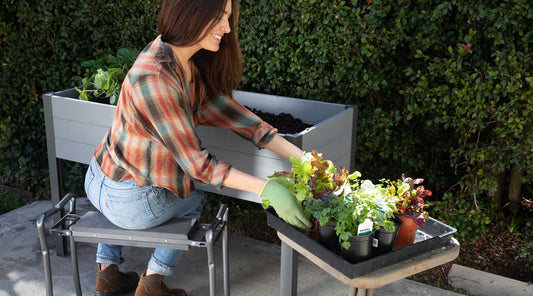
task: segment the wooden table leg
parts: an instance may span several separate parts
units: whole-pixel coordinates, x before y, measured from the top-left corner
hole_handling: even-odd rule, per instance
[[[348,287],[350,288],[348,295],[349,296],[372,296],[373,294],[373,290],[371,289],[367,289],[357,288],[352,286]]]
[[[281,246],[281,260],[280,283],[280,296],[297,296],[298,269],[298,253],[288,245],[282,241]]]
[[[349,287],[349,291],[348,296],[358,296],[356,295],[357,293],[357,288],[350,286]]]
[[[371,289],[365,289],[359,288],[358,287],[356,296],[372,296],[373,294],[373,290]]]

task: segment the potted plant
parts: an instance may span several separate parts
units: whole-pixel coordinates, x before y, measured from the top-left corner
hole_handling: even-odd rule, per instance
[[[341,254],[343,258],[352,263],[355,263],[372,257],[372,250],[374,234],[378,224],[373,221],[379,214],[377,205],[373,201],[371,195],[367,194],[360,187],[344,196],[344,200],[338,203],[336,210],[336,221],[335,230],[339,238],[341,249]]]
[[[377,206],[377,210],[374,214],[372,218],[375,223],[377,223],[377,229],[373,237],[377,240],[377,245],[374,245],[373,255],[379,255],[391,251],[393,247],[399,227],[402,223],[401,220],[395,217],[395,213],[397,212],[396,204],[399,200],[399,198],[390,194],[388,188],[382,184],[373,184],[373,182],[369,180],[364,180],[360,186],[358,194],[362,196],[366,196]]]
[[[323,200],[311,198],[304,200],[305,213],[310,215],[313,226],[309,236],[316,240],[327,248],[337,253],[340,253],[338,236],[335,231],[335,203],[337,202],[333,196],[327,198],[327,200]]]
[[[86,68],[85,76],[81,81],[82,85],[81,89],[75,88],[79,94],[79,99],[93,101],[115,105],[117,104],[122,84],[128,71],[135,61],[140,51],[133,49],[122,48],[117,51],[116,56],[110,55],[104,56],[98,59],[85,61],[80,64]]]
[[[316,239],[325,246],[333,251],[338,252],[338,237],[334,229],[336,222],[338,204],[343,201],[343,196],[352,191],[352,187],[355,186],[353,181],[360,177],[360,173],[357,171],[351,174],[345,168],[341,167],[339,174],[332,162],[328,160],[324,160],[321,154],[314,150],[311,152],[307,152],[299,159],[293,157],[289,159],[292,165],[290,172],[285,171],[277,172],[269,178],[274,178],[296,196],[301,205],[303,210],[313,222],[314,226],[310,234],[312,238]],[[269,200],[263,200],[263,208],[269,207]]]
[[[391,251],[397,229],[395,220],[396,204],[400,199],[396,196],[389,194],[389,188],[380,184],[375,185],[369,179],[359,183],[360,173],[356,171],[350,174],[348,170],[342,167],[339,174],[330,160],[324,160],[321,154],[314,150],[305,154],[299,159],[291,158],[291,171],[276,172],[271,178],[275,179],[295,195],[303,210],[311,220],[314,226],[309,235],[323,245],[336,253],[341,254],[350,262],[357,262],[372,256],[373,239],[375,230],[379,230],[378,239],[378,252]],[[263,207],[268,208],[269,200],[263,200]]]
[[[379,211],[378,202],[375,195],[367,187],[361,188],[358,181],[361,174],[356,171],[350,174],[345,168],[341,168],[339,174],[331,161],[323,160],[322,155],[314,150],[304,154],[300,159],[290,158],[292,167],[290,172],[277,172],[269,178],[274,178],[296,196],[300,203],[304,212],[316,223],[316,239],[322,244],[336,253],[340,253],[348,261],[354,263],[371,257],[374,229],[374,220],[379,215],[383,215]],[[263,204],[265,208],[269,206],[269,201],[265,200]],[[313,237],[313,230],[309,236]]]
[[[397,217],[402,220],[402,224],[399,230],[393,249],[398,249],[408,245],[412,245],[414,242],[418,226],[424,226],[429,214],[423,209],[427,206],[424,202],[424,198],[433,195],[431,191],[426,189],[420,185],[423,181],[421,178],[413,179],[402,174],[401,180],[393,181],[388,181],[389,187],[388,185],[389,194],[398,198],[398,202],[396,203],[397,213]]]

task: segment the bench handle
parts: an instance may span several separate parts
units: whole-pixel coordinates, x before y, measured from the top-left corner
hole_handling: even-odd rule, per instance
[[[75,213],[75,207],[76,195],[69,193],[58,203],[53,207],[47,210],[43,213],[38,216],[36,220],[36,224],[38,231],[44,268],[45,277],[46,293],[47,296],[53,296],[53,291],[51,273],[51,269],[49,249],[47,239],[46,237],[47,235],[45,228],[45,220],[55,214],[59,212],[64,213],[65,208],[66,204],[70,202],[69,214]],[[53,226],[63,223],[65,215]]]

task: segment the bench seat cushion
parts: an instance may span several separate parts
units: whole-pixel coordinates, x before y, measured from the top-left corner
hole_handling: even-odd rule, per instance
[[[199,224],[197,219],[184,219],[174,218],[159,226],[144,230],[130,230],[121,228],[113,224],[98,211],[89,211],[78,220],[71,228],[72,235],[76,242],[103,243],[142,247],[154,247],[188,250],[191,240],[195,235]]]

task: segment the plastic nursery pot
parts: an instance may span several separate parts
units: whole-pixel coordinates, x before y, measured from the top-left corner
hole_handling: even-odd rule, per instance
[[[373,255],[380,255],[391,251],[393,248],[399,230],[401,225],[403,224],[401,219],[395,217],[394,222],[395,227],[394,231],[387,231],[382,225],[375,233],[374,237],[378,242],[377,248],[376,246],[373,251]]]
[[[406,246],[413,245],[418,227],[418,226],[415,222],[415,220],[405,216],[401,215],[396,216],[402,220],[402,224],[399,229],[393,248],[395,250],[402,248]]]
[[[372,245],[375,231],[371,233],[366,235],[358,236],[352,236],[348,238],[348,242],[350,242],[350,246],[349,249],[344,249],[346,248],[341,247],[341,256],[346,260],[351,263],[356,263],[368,259],[372,256],[372,249],[373,249]]]
[[[334,224],[331,222],[323,226],[318,223],[317,230],[317,241],[323,245],[330,250],[336,253],[336,254],[340,254],[339,239],[334,228]]]

